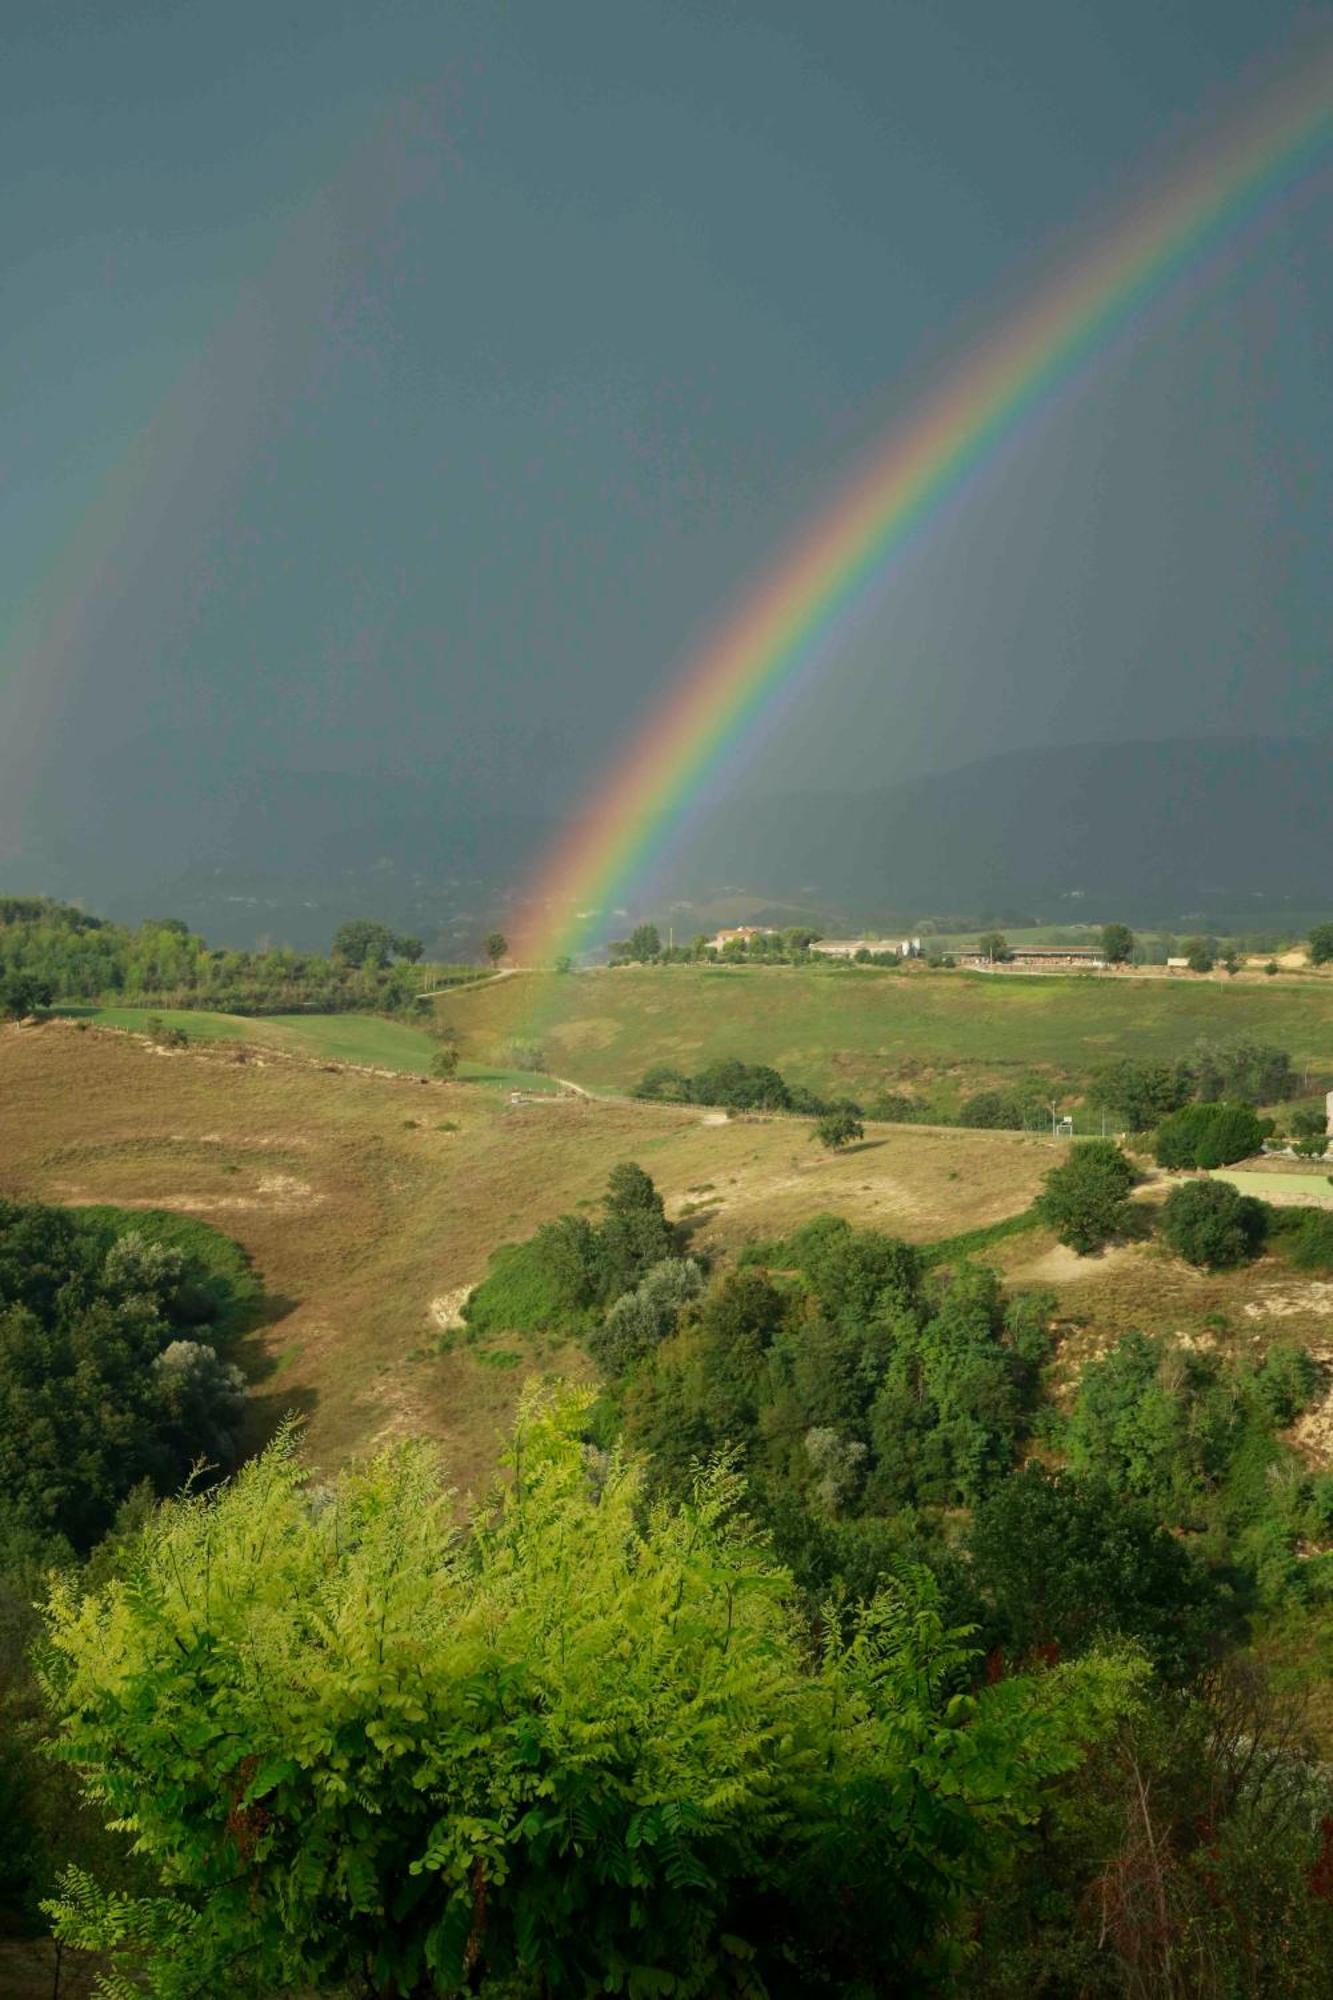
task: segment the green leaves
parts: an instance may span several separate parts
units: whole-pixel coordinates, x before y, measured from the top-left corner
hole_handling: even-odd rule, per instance
[[[49,1612],[48,1694],[62,1721],[61,1747],[107,1815],[134,1822],[139,1850],[163,1880],[166,1901],[128,1908],[72,1884],[52,1912],[61,1936],[94,1942],[150,1993],[175,1997],[185,1975],[219,1993],[238,1953],[258,1991],[333,1990],[370,1972],[381,1991],[461,1993],[480,1978],[510,1992],[761,1993],[766,1964],[840,1990],[862,1964],[901,1978],[944,1933],[1038,1807],[1044,1778],[1078,1757],[1096,1668],[1063,1684],[968,1693],[969,1633],[944,1626],[929,1576],[913,1572],[848,1619],[831,1608],[819,1657],[795,1617],[792,1586],[735,1512],[739,1484],[725,1468],[702,1473],[688,1506],[647,1505],[638,1467],[615,1454],[594,1486],[579,1437],[587,1396],[529,1394],[520,1417],[510,1478],[461,1529],[429,1448],[400,1447],[314,1496],[288,1436],[221,1491],[166,1507],[147,1528],[127,1578],[86,1599],[58,1587]]]

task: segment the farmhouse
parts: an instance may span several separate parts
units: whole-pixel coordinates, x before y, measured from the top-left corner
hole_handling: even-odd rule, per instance
[[[1002,962],[1002,969],[1035,971],[1048,970],[1104,969],[1108,962],[1099,947],[1091,946],[1017,946],[1011,948],[1009,957]],[[975,950],[959,953],[958,964],[974,968],[992,968],[998,963],[983,953]]]
[[[904,959],[922,956],[921,938],[895,939],[862,937],[850,939],[821,939],[814,942],[810,948],[813,954],[839,959],[853,959],[863,951],[875,956],[894,956]]]
[[[773,936],[777,934],[773,927],[740,926],[733,928],[724,928],[719,930],[709,942],[713,949],[720,950],[730,943],[739,942],[748,945],[754,938]]]

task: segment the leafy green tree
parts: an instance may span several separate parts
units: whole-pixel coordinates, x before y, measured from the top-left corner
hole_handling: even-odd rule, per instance
[[[988,931],[980,935],[977,942],[977,950],[979,954],[996,963],[1009,962],[1013,956],[1004,933],[996,931]]]
[[[1214,955],[1209,941],[1201,938],[1186,941],[1185,954],[1188,969],[1197,973],[1206,973],[1212,971],[1214,966]]]
[[[630,959],[640,962],[654,961],[662,955],[662,942],[657,927],[651,923],[644,923],[635,927],[627,943],[626,954]]]
[[[818,1119],[810,1136],[830,1150],[837,1150],[864,1137],[864,1125],[855,1112],[845,1108],[828,1111]]]
[[[446,1045],[437,1049],[432,1059],[432,1073],[438,1081],[452,1081],[457,1075],[460,1059],[459,1051],[456,1046]]]
[[[394,934],[383,924],[367,919],[353,919],[343,923],[334,934],[332,949],[335,957],[352,967],[387,967],[395,946]]]
[[[1095,1659],[966,1695],[967,1644],[944,1624],[929,1577],[913,1572],[811,1645],[785,1577],[734,1516],[736,1482],[714,1470],[683,1509],[646,1508],[638,1469],[616,1457],[594,1485],[579,1435],[587,1399],[524,1405],[509,1480],[462,1531],[430,1451],[409,1446],[344,1475],[318,1505],[286,1440],[214,1498],[173,1504],[145,1531],[125,1586],[92,1597],[58,1584],[51,1603],[49,1687],[67,1757],[108,1816],[130,1821],[161,1892],[138,1902],[106,1896],[86,1873],[69,1875],[53,1914],[62,1940],[108,1951],[117,1974],[168,2000],[193,1992],[368,1990],[390,1996],[488,1992],[573,1999],[614,1983],[636,1995],[919,1989],[962,1972],[973,1900],[1008,1867],[1055,1778],[1072,1771],[1135,1701],[1134,1668]]]
[[[392,948],[394,956],[410,964],[419,963],[423,956],[424,946],[421,939],[411,934],[398,934],[393,937]]]
[[[1186,1106],[1162,1121],[1154,1137],[1154,1152],[1158,1165],[1168,1168],[1216,1168],[1257,1154],[1264,1138],[1272,1129],[1270,1121],[1261,1121],[1247,1104],[1202,1103]]]
[[[1312,926],[1308,940],[1308,953],[1311,964],[1317,966],[1333,962],[1333,922],[1326,922]]]
[[[958,1124],[971,1129],[1021,1130],[1042,1118],[1044,1109],[1036,1098],[1011,1090],[990,1089],[975,1093],[963,1102],[958,1111]]]
[[[1116,922],[1105,924],[1102,930],[1101,939],[1102,954],[1109,963],[1116,965],[1130,963],[1135,945],[1134,933],[1126,924]]]
[[[1059,1240],[1082,1255],[1094,1253],[1115,1237],[1124,1234],[1132,1219],[1128,1197],[1135,1181],[1134,1169],[1123,1151],[1110,1140],[1093,1139],[1075,1143],[1066,1162],[1048,1172],[1036,1204],[1043,1221],[1056,1232]]]
[[[488,933],[484,941],[484,949],[487,957],[493,966],[498,966],[508,953],[509,946],[506,937],[498,929]]]
[[[684,1308],[698,1298],[704,1287],[700,1266],[692,1259],[668,1258],[651,1268],[632,1291],[625,1292],[614,1302],[600,1326],[588,1335],[588,1349],[601,1369],[609,1376],[620,1377],[676,1331]]]
[[[634,1162],[623,1162],[612,1168],[604,1201],[601,1231],[608,1298],[612,1300],[637,1286],[650,1270],[671,1256],[676,1246],[675,1232],[666,1220],[663,1199],[649,1175]]]
[[[51,982],[35,974],[14,970],[0,975],[0,1018],[20,1020],[49,1005],[53,997]]]
[[[1173,1187],[1162,1207],[1160,1226],[1162,1237],[1175,1253],[1197,1267],[1214,1270],[1229,1269],[1248,1261],[1261,1252],[1267,1231],[1267,1212],[1264,1204],[1253,1197],[1245,1196],[1225,1181],[1189,1181]]]
[[[1113,1113],[1132,1132],[1151,1130],[1165,1117],[1188,1102],[1193,1090],[1193,1075],[1187,1063],[1164,1063],[1125,1057],[1095,1072],[1088,1095],[1092,1104]]]

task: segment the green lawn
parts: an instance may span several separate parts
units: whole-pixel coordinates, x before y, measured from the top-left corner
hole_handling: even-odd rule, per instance
[[[945,1109],[973,1089],[1034,1073],[1075,1092],[1095,1067],[1119,1055],[1171,1058],[1188,1053],[1196,1040],[1248,1033],[1284,1047],[1318,1079],[1333,1062],[1333,984],[1270,981],[1229,984],[1152,979],[993,975],[914,970],[666,966],[568,974],[526,974],[436,1002],[437,1018],[455,1028],[465,1057],[501,1064],[514,1042],[540,1042],[547,1068],[589,1087],[629,1087],[654,1063],[670,1063],[689,1073],[722,1056],[772,1064],[791,1080],[819,1089],[870,1098],[879,1090],[903,1090]]]

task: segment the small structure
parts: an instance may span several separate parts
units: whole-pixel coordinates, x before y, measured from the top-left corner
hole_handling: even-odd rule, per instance
[[[735,942],[740,942],[747,945],[756,938],[778,935],[774,927],[740,926],[733,928],[724,928],[718,931],[709,943],[713,949],[721,951],[726,945]]]
[[[891,956],[903,959],[920,957],[922,953],[922,942],[920,938],[896,939],[862,937],[850,939],[818,939],[809,946],[812,954],[839,959],[854,959],[863,951],[875,956]]]
[[[958,964],[972,968],[993,968],[1028,971],[1105,969],[1108,962],[1100,948],[1095,946],[1013,946],[1003,961],[992,960],[987,954],[975,950],[958,954]]]

